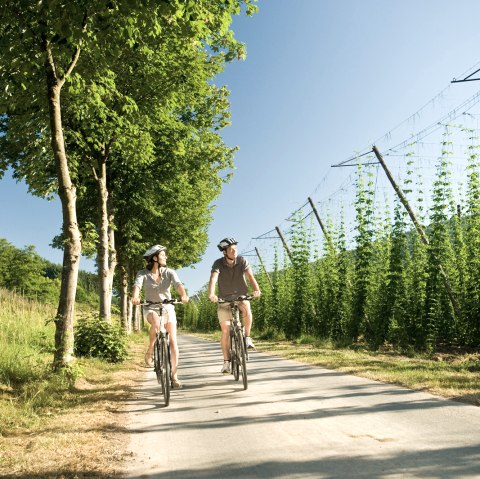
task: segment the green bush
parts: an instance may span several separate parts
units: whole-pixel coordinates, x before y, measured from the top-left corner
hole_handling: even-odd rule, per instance
[[[126,336],[119,326],[110,324],[96,317],[84,317],[78,321],[74,331],[75,337],[75,346],[74,348],[76,357],[96,357],[112,363],[122,362],[128,357]]]

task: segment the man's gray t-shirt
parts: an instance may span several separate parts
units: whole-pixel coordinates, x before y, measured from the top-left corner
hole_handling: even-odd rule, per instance
[[[144,286],[145,296],[146,301],[157,302],[167,299],[171,299],[170,286],[173,284],[175,288],[177,285],[182,284],[176,272],[169,268],[164,268],[161,272],[160,282],[158,284],[153,277],[151,271],[147,269],[141,270],[137,273],[134,284],[136,286],[140,289]]]
[[[244,275],[245,272],[251,268],[249,262],[241,256],[237,256],[235,263],[232,267],[228,267],[225,257],[217,259],[212,266],[212,272],[216,272],[219,273],[218,280],[218,297],[229,300],[248,293],[248,287]]]

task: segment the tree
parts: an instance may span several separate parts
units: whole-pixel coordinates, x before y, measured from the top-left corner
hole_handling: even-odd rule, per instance
[[[56,326],[54,365],[58,368],[66,365],[72,360],[74,306],[81,248],[81,237],[78,223],[76,202],[79,158],[74,155],[68,157],[62,119],[64,86],[78,84],[106,71],[116,62],[120,52],[135,46],[144,33],[154,38],[160,35],[165,25],[175,25],[184,36],[211,47],[215,52],[226,48],[225,59],[243,55],[243,46],[235,41],[229,27],[232,14],[240,13],[242,5],[246,5],[248,14],[256,9],[250,0],[217,1],[195,0],[150,0],[73,0],[66,4],[56,0],[45,0],[34,3],[24,0],[5,0],[0,25],[0,45],[2,52],[0,63],[0,88],[4,93],[0,105],[2,131],[0,164],[4,169],[8,164],[14,167],[17,177],[25,177],[31,190],[42,196],[56,192],[61,200],[63,219],[64,256],[60,298],[55,322]]]

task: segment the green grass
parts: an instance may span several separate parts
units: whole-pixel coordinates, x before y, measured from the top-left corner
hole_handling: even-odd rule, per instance
[[[41,410],[45,411],[54,406],[60,396],[68,389],[69,379],[64,373],[55,375],[51,372],[51,364],[53,356],[54,326],[52,320],[56,312],[53,306],[26,299],[14,293],[0,289],[0,431],[18,426],[28,426],[38,419]]]
[[[42,379],[46,371],[46,358],[48,357],[50,361],[53,353],[54,326],[52,320],[55,314],[55,310],[53,306],[26,299],[13,293],[0,289],[0,383],[8,388],[23,384],[28,381]]]
[[[76,380],[87,375],[90,382],[97,382],[101,378],[121,369],[121,364],[113,365],[94,358],[77,359],[70,368],[54,373],[52,367],[54,344],[54,325],[52,321],[56,312],[56,307],[27,299],[8,291],[0,289],[0,432],[17,428],[33,428],[54,413],[77,406],[84,398],[75,387]],[[144,335],[139,335],[132,343],[144,341]]]

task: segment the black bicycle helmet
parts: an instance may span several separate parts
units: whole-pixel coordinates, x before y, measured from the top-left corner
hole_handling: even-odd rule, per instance
[[[218,245],[217,246],[220,251],[222,251],[226,250],[229,246],[238,244],[238,243],[235,238],[229,237],[222,239]]]
[[[166,251],[166,247],[163,246],[158,244],[159,245],[155,245],[150,248],[143,254],[143,258],[147,260],[148,260],[155,255],[162,251]]]

